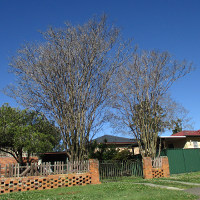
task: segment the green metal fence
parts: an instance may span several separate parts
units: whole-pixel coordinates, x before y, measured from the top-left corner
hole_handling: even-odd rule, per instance
[[[167,156],[169,161],[170,173],[171,174],[175,174],[193,172],[200,171],[200,149],[168,149],[161,152],[161,156]]]
[[[142,161],[138,160],[134,160],[119,161],[113,160],[107,161],[107,160],[105,161],[99,161],[99,168],[100,178],[101,180],[106,179],[116,179],[120,177],[127,176],[143,176],[143,174]]]

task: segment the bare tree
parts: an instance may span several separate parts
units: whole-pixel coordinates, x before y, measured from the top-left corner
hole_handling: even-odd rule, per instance
[[[167,102],[166,102],[168,110],[167,115],[167,117],[166,117],[169,123],[169,129],[172,130],[172,133],[181,132],[179,131],[186,130],[192,130],[194,129],[193,124],[194,126],[194,122],[193,122],[191,117],[189,117],[189,111],[186,109],[180,104],[172,100],[169,100],[172,98],[169,98]]]
[[[90,139],[94,133],[93,128],[97,128],[101,124],[103,117],[103,110],[106,103],[106,100],[110,91],[108,85],[111,78],[115,70],[124,63],[127,58],[126,45],[121,42],[120,32],[118,28],[113,25],[108,24],[105,15],[99,19],[94,17],[85,24],[74,26],[67,24],[65,28],[57,29],[51,28],[46,32],[42,33],[45,42],[36,44],[25,44],[23,48],[19,49],[16,56],[14,56],[11,62],[11,68],[18,78],[16,86],[8,87],[9,95],[17,99],[20,103],[26,107],[31,107],[49,114],[53,117],[59,127],[62,134],[62,138],[67,154],[71,160],[84,159],[87,155],[88,151],[87,146]]]
[[[169,111],[171,113],[171,109],[174,113],[174,109],[168,107],[171,100],[166,96],[169,89],[175,81],[189,73],[191,69],[191,65],[188,65],[185,61],[181,62],[174,60],[172,56],[167,52],[149,51],[144,51],[140,53],[135,52],[132,62],[126,66],[122,67],[115,80],[113,85],[116,87],[113,91],[114,108],[116,108],[115,117],[122,122],[122,124],[129,128],[130,131],[138,141],[140,150],[143,157],[145,156],[149,156],[153,158],[156,156],[156,149],[158,134],[162,132],[163,129],[170,125],[169,122],[169,116],[172,117],[175,115],[169,115]]]

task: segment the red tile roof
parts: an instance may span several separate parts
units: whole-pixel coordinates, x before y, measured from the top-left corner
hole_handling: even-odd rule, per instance
[[[172,135],[170,136],[200,136],[200,130],[196,130],[198,131],[182,131]]]

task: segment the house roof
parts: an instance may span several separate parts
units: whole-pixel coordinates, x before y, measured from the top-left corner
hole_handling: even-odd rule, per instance
[[[104,143],[106,139],[106,143],[125,144],[132,144],[137,142],[137,140],[135,139],[133,139],[121,137],[109,135],[106,135],[99,137],[95,139],[97,143]]]
[[[172,137],[177,136],[188,136],[186,137],[191,136],[200,136],[200,130],[196,130],[198,131],[182,131],[175,134],[171,135]]]

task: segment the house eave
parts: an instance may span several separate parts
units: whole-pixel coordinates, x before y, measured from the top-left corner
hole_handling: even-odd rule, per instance
[[[164,139],[167,138],[165,139],[169,138],[172,139],[175,138],[173,139],[182,138],[186,138],[186,136],[160,136],[160,138]]]

